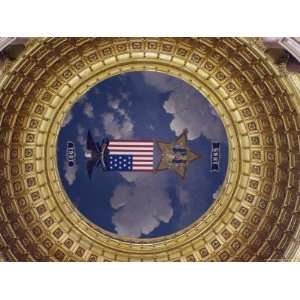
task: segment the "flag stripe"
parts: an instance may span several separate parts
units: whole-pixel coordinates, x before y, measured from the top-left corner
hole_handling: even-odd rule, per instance
[[[153,156],[153,152],[147,152],[143,151],[139,152],[135,151],[110,151],[110,154],[113,155],[132,155],[136,156],[134,155],[147,156],[151,156],[151,157]]]
[[[134,156],[133,159],[133,161],[153,161],[153,157],[151,156]]]
[[[129,152],[133,152],[131,151],[138,152],[147,152],[152,153],[153,151],[153,149],[148,150],[136,149],[138,150],[133,150],[122,148],[117,148],[115,149],[108,149],[112,152],[116,151]]]
[[[109,146],[108,149],[112,151],[127,151],[131,150],[144,151],[153,151],[153,147],[141,147],[143,146],[135,147],[131,146],[125,147],[119,147],[113,146]]]
[[[140,154],[136,154],[132,157],[134,158],[149,157],[153,158],[153,152],[152,154],[148,154],[144,155]]]
[[[153,142],[149,142],[143,141],[140,142],[136,141],[137,142],[131,141],[110,141],[109,144],[111,146],[140,146],[138,145],[143,146],[153,146],[154,144]]]
[[[153,166],[135,166],[134,165],[133,170],[153,170]]]
[[[133,165],[134,166],[149,165],[153,165],[153,162],[134,162]]]

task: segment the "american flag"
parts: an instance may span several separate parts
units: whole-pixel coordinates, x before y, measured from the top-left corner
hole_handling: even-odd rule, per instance
[[[110,140],[108,144],[108,171],[153,171],[154,168],[153,164],[154,142],[149,140],[148,141],[142,140]]]

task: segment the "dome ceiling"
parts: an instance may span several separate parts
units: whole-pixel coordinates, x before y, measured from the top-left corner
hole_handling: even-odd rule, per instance
[[[26,50],[2,73],[0,81],[0,259],[12,261],[272,261],[297,259],[299,222],[300,218],[299,178],[300,174],[299,135],[300,126],[299,113],[299,78],[280,71],[252,39],[223,38],[46,38],[33,39],[26,43]],[[208,100],[222,120],[228,137],[228,168],[225,180],[217,199],[208,211],[193,224],[174,234],[159,238],[143,240],[116,237],[98,228],[80,214],[72,204],[61,184],[57,168],[56,149],[58,134],[65,116],[81,95],[101,81],[128,71],[155,71],[169,74],[185,81],[201,92]]]

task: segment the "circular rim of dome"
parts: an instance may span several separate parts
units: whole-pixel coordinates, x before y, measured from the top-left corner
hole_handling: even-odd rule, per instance
[[[232,144],[238,145],[236,132],[232,131],[230,125],[230,117],[224,105],[214,92],[208,86],[204,86],[201,82],[183,71],[171,65],[166,66],[155,62],[127,62],[125,68],[119,65],[108,68],[105,74],[101,71],[101,79],[97,73],[93,74],[82,83],[77,86],[75,91],[62,104],[52,123],[53,126],[49,128],[48,140],[46,142],[45,159],[46,163],[54,159],[55,168],[47,167],[45,168],[52,171],[48,174],[50,186],[55,190],[55,184],[59,181],[59,189],[63,194],[63,198],[60,202],[65,202],[65,209],[64,214],[69,217],[68,210],[71,209],[77,212],[71,221],[74,225],[82,221],[82,226],[88,225],[92,228],[96,238],[100,238],[99,233],[106,235],[110,238],[128,243],[144,244],[144,249],[147,244],[151,247],[153,243],[165,242],[180,237],[182,240],[188,238],[194,238],[193,233],[199,235],[209,227],[212,221],[207,220],[213,214],[216,220],[218,216],[222,214],[234,189],[227,191],[228,196],[221,200],[217,198],[206,212],[190,225],[172,234],[154,238],[140,238],[124,237],[106,230],[96,225],[87,218],[77,209],[69,198],[64,189],[59,175],[56,157],[56,145],[58,134],[64,119],[73,106],[90,88],[112,76],[132,71],[151,71],[162,72],[183,80],[192,86],[204,95],[211,105],[213,105],[219,115],[223,115],[222,121],[226,121],[225,129],[227,134],[230,138],[228,142],[229,151],[228,158],[231,154],[231,146],[235,150],[238,146],[234,147]],[[224,184],[228,179],[229,174],[238,174],[240,165],[236,162],[240,159],[228,159],[228,164],[225,178],[223,182],[221,190],[223,190]],[[234,187],[234,179],[237,178],[233,176],[231,183]],[[237,150],[236,156],[239,157],[240,150]],[[78,90],[82,92],[80,94],[76,93]],[[230,165],[230,161],[235,161]],[[185,235],[186,231],[190,234]]]
[[[55,152],[51,149],[57,149],[57,139],[62,125],[67,114],[71,111],[73,107],[89,90],[107,79],[127,72],[138,71],[147,71],[160,72],[181,79],[193,87],[205,97],[209,104],[218,109],[217,113],[223,115],[223,119],[228,123],[226,128],[222,122],[226,132],[226,139],[229,134],[232,143],[238,144],[236,133],[230,130],[230,117],[224,105],[219,98],[210,87],[203,85],[203,83],[184,71],[180,70],[175,66],[157,64],[157,62],[127,62],[125,68],[122,66],[113,66],[108,68],[105,74],[100,70],[101,78],[98,77],[99,73],[92,73],[84,82],[80,82],[73,92],[64,102],[58,110],[56,117],[52,123],[53,127],[50,127],[48,136],[53,138],[47,140],[45,155],[46,163],[54,159],[56,168],[45,167],[51,171],[51,175],[49,171],[50,184],[55,190],[55,183],[59,182],[60,188],[64,196],[63,202],[65,202],[67,207],[71,206],[73,210],[77,212],[78,216],[71,221],[74,224],[78,224],[81,220],[95,230],[113,239],[121,241],[139,244],[152,244],[158,242],[165,242],[176,237],[183,237],[187,231],[192,238],[191,229],[194,227],[198,234],[206,230],[203,225],[209,226],[207,219],[210,214],[217,216],[222,214],[228,200],[229,196],[224,199],[222,199],[222,203],[217,203],[219,197],[213,201],[209,208],[194,221],[189,225],[184,228],[173,233],[152,238],[138,238],[122,236],[116,233],[109,231],[94,223],[79,210],[73,203],[69,196],[64,189],[58,169],[58,164]],[[229,167],[229,157],[231,153],[231,146],[236,149],[227,138],[228,148],[228,164],[224,178],[218,193],[223,190],[224,184],[228,179],[229,173],[238,173],[239,163],[234,163]],[[237,150],[236,156],[239,156],[240,151]],[[201,228],[198,227],[201,222],[202,224]],[[67,215],[68,210],[65,210],[65,214]],[[50,158],[46,158],[49,154]],[[229,195],[231,191],[227,191]]]
[[[171,260],[195,261],[210,260],[222,261],[231,260],[277,260],[282,258],[299,223],[299,123],[289,80],[281,77],[272,63],[265,59],[256,47],[245,39],[233,38],[46,38],[32,40],[24,53],[0,80],[1,113],[0,178],[1,183],[0,246],[11,260],[76,260],[162,261]],[[200,91],[214,107],[222,120],[228,136],[229,151],[227,174],[220,194],[206,214],[184,230],[164,237],[149,239],[122,238],[100,229],[81,215],[68,198],[60,181],[56,160],[56,143],[59,130],[65,115],[80,96],[96,84],[116,74],[141,70],[164,72],[184,80]]]

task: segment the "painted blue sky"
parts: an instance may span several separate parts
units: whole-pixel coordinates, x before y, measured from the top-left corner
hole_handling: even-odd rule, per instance
[[[218,116],[205,98],[191,86],[179,79],[156,72],[130,72],[110,78],[98,84],[78,100],[65,119],[59,135],[57,149],[58,166],[62,183],[72,202],[84,216],[101,228],[124,237],[132,237],[149,238],[162,236],[179,231],[197,220],[212,204],[224,180],[227,166],[227,140],[224,128]],[[171,171],[165,171],[153,174],[146,172],[104,172],[100,169],[95,169],[91,181],[87,175],[84,152],[88,130],[91,130],[94,139],[100,142],[104,137],[120,139],[148,139],[174,141],[186,127],[188,131],[189,147],[200,154],[202,158],[190,164],[185,181]],[[211,141],[221,142],[221,156],[220,171],[216,173],[210,172]],[[67,165],[65,156],[67,141],[75,142],[76,152],[76,163],[72,168]]]

